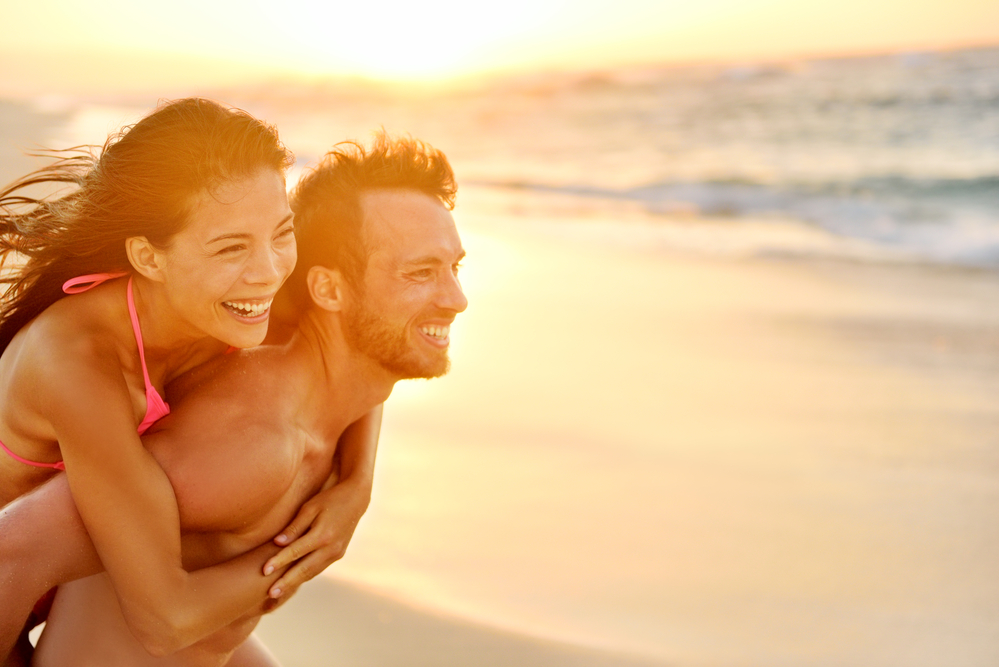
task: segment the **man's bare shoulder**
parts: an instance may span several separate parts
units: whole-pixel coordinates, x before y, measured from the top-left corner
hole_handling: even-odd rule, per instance
[[[252,455],[252,448],[287,436],[295,428],[294,417],[298,403],[294,370],[289,365],[281,347],[262,346],[251,350],[236,351],[207,362],[173,381],[167,388],[166,398],[172,412],[148,431],[147,446],[160,459],[159,449],[167,447],[159,442],[166,439],[174,456],[183,454],[188,449],[204,452],[206,448],[222,453],[238,449],[244,457]]]
[[[180,415],[199,414],[209,410],[214,411],[217,419],[240,418],[253,421],[257,418],[270,421],[269,415],[277,411],[291,408],[295,405],[294,372],[282,346],[262,346],[248,350],[238,350],[218,357],[189,371],[171,382],[166,389],[166,397],[172,412]]]

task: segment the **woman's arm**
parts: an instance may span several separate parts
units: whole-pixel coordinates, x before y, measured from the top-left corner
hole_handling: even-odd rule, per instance
[[[26,664],[12,659],[12,651],[36,602],[54,586],[104,571],[102,564],[73,501],[66,475],[57,475],[33,491],[0,509],[0,619],[0,665]],[[257,564],[266,556],[255,550],[254,556],[245,568],[243,586],[249,579],[258,580]],[[264,549],[271,552],[274,546],[267,544]]]
[[[376,453],[384,406],[379,405],[362,418],[348,427],[341,436],[337,449],[340,465],[321,491],[303,505],[294,520],[274,541],[279,545],[287,545],[281,552],[269,560],[263,569],[266,576],[297,561],[270,589],[271,597],[276,598],[294,591],[303,583],[317,575],[344,555],[354,531],[370,502]]]
[[[135,430],[132,402],[120,369],[107,361],[109,353],[84,344],[51,355],[49,364],[41,364],[36,400],[43,401],[60,444],[75,505],[117,593],[124,617],[134,635],[153,656],[172,653],[223,627],[259,605],[278,574],[260,577],[260,563],[278,549],[270,545],[215,567],[188,573],[182,568],[179,513],[173,489],[164,471],[142,444]]]

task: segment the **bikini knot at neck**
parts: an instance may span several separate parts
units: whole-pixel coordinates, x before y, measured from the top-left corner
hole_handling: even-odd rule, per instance
[[[62,290],[65,294],[70,295],[78,294],[89,290],[107,281],[123,277],[130,274],[124,272],[115,272],[111,273],[103,273],[82,275],[68,280],[62,285]]]

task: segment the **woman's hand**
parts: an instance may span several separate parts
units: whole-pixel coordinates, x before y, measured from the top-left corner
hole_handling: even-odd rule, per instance
[[[303,505],[294,519],[274,541],[278,546],[285,547],[265,564],[263,572],[265,576],[294,563],[270,589],[269,594],[272,599],[291,595],[303,583],[316,576],[332,563],[342,558],[354,532],[370,501],[371,485],[352,479],[347,479],[321,491]]]

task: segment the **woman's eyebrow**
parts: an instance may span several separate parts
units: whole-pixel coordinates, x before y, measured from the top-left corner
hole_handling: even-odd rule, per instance
[[[222,234],[207,241],[206,244],[211,244],[221,240],[242,239],[249,238],[251,234],[243,232],[235,232],[231,233]],[[286,216],[275,226],[275,230],[281,227],[294,218],[294,214],[291,213]]]

